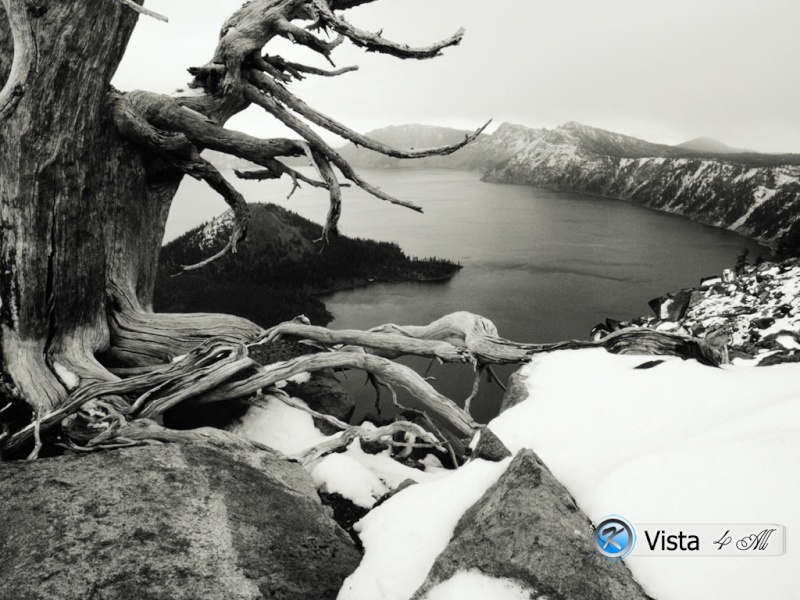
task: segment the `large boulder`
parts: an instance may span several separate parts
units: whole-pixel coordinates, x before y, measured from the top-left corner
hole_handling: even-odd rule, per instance
[[[460,571],[476,571],[491,577],[513,581],[533,597],[557,600],[644,599],[648,597],[623,563],[609,561],[595,552],[590,521],[578,508],[569,493],[553,476],[532,450],[523,449],[519,452],[501,478],[461,518],[446,549],[438,556],[425,582],[415,594],[413,599],[422,599],[435,587],[449,580]]]
[[[357,567],[361,556],[346,533],[332,520],[329,509],[322,506],[309,476],[299,465],[262,451],[240,451],[236,454],[205,446],[172,444],[124,449],[83,456],[67,456],[28,462],[0,463],[0,598],[20,600],[122,600],[284,599],[335,598],[343,580]]]

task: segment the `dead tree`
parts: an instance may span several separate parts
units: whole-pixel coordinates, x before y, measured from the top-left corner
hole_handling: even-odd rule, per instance
[[[169,206],[184,175],[203,180],[228,202],[236,219],[229,242],[220,253],[186,269],[197,268],[236,249],[247,233],[248,205],[232,183],[199,154],[206,148],[254,162],[262,169],[246,176],[266,179],[286,177],[328,190],[331,202],[323,237],[335,236],[341,211],[341,186],[334,168],[353,184],[382,200],[415,210],[421,208],[385,193],[365,180],[308,125],[316,124],[354,143],[391,156],[410,158],[451,153],[478,137],[482,127],[454,146],[414,151],[394,149],[345,127],[302,101],[291,90],[291,84],[308,76],[340,76],[356,67],[321,69],[264,52],[273,40],[282,37],[331,61],[332,51],[345,40],[370,51],[404,59],[429,59],[461,41],[463,31],[430,46],[414,49],[353,26],[341,12],[374,0],[250,0],[224,23],[211,61],[191,68],[193,93],[177,97],[142,91],[120,92],[109,86],[140,13],[159,17],[141,7],[143,0],[2,0],[0,11],[0,346],[2,365],[0,393],[8,401],[32,408],[31,424],[13,431],[0,431],[0,442],[7,453],[27,453],[47,439],[77,450],[172,440],[208,440],[223,443],[246,443],[221,430],[171,431],[157,424],[156,418],[171,406],[190,398],[217,401],[246,396],[299,372],[339,366],[367,370],[389,385],[408,387],[425,402],[433,416],[465,437],[480,427],[466,413],[413,372],[382,357],[408,353],[473,362],[479,370],[495,362],[525,362],[532,349],[499,339],[490,321],[462,313],[442,327],[419,332],[392,326],[363,339],[341,339],[362,349],[340,348],[326,352],[263,368],[247,357],[247,346],[271,334],[243,318],[212,314],[153,314],[152,303],[156,266]],[[224,128],[227,120],[254,104],[295,131],[297,138],[263,139]],[[304,156],[316,167],[318,178],[309,178],[286,165],[280,158]],[[308,330],[294,333],[313,338]]]

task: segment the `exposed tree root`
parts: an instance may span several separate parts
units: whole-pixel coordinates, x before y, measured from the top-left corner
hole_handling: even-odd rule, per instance
[[[339,434],[332,436],[301,453],[297,457],[303,464],[307,464],[338,449],[348,446],[354,439],[358,438],[365,442],[371,442],[382,441],[388,445],[405,446],[410,444],[391,441],[392,436],[399,432],[409,433],[425,441],[421,444],[413,444],[414,447],[426,447],[435,448],[441,451],[445,450],[437,438],[431,433],[426,431],[419,426],[407,421],[399,421],[389,425],[373,429],[368,429],[361,427],[351,427]]]
[[[109,287],[109,320],[112,344],[109,357],[125,366],[144,366],[161,365],[189,352],[203,341],[212,338],[238,343],[252,342],[263,332],[262,328],[244,318],[227,315],[200,313],[170,314],[155,314],[143,310],[134,299],[133,295],[112,283]]]
[[[696,359],[713,366],[721,363],[722,351],[694,338],[644,329],[620,330],[599,341],[570,341],[551,344],[522,344],[499,338],[493,322],[477,315],[461,312],[448,315],[426,326],[385,325],[369,331],[334,331],[308,325],[299,319],[263,331],[245,320],[215,315],[153,315],[142,312],[119,288],[109,289],[113,300],[112,339],[117,346],[110,355],[127,360],[129,364],[151,366],[126,372],[124,379],[81,381],[66,400],[50,411],[38,411],[34,422],[3,440],[4,451],[18,453],[35,438],[36,444],[31,456],[35,457],[41,447],[40,432],[66,448],[82,451],[157,441],[211,441],[222,444],[249,445],[248,441],[220,430],[171,431],[153,421],[170,408],[189,399],[201,404],[240,398],[259,403],[257,395],[266,390],[283,402],[322,418],[345,432],[299,457],[308,462],[359,437],[371,441],[402,430],[443,451],[442,427],[470,439],[483,427],[469,416],[469,404],[478,396],[479,375],[493,363],[527,362],[535,354],[557,350],[602,347],[614,353],[669,354]],[[355,428],[332,417],[309,410],[273,386],[302,373],[341,368],[363,370],[389,389],[397,405],[396,387],[407,389],[424,407],[424,414],[432,434],[403,420],[374,432]],[[476,367],[475,383],[465,411],[435,390],[422,376],[388,358],[411,354],[452,362],[473,362]],[[266,343],[287,335],[335,348],[262,367],[248,357],[247,342]],[[226,335],[207,338],[217,328]],[[449,449],[454,461],[460,459]]]
[[[477,423],[451,400],[443,396],[418,374],[409,368],[384,358],[368,354],[348,352],[324,352],[303,356],[263,367],[259,372],[244,379],[226,383],[211,391],[198,401],[203,402],[213,402],[231,398],[246,397],[264,388],[302,373],[310,373],[327,369],[346,368],[363,370],[378,376],[380,380],[390,385],[406,389],[429,410],[432,418],[451,427],[463,436],[471,437],[481,426]]]
[[[287,335],[327,344],[343,351],[353,350],[347,345],[366,348],[370,353],[389,358],[395,358],[405,355],[427,356],[446,362],[473,362],[477,365],[525,363],[535,354],[558,350],[603,347],[610,352],[620,354],[656,354],[695,358],[706,365],[718,366],[725,362],[724,353],[699,338],[641,328],[619,330],[598,341],[573,340],[546,344],[518,343],[499,337],[495,326],[489,319],[464,311],[449,314],[425,326],[403,326],[388,324],[373,328],[368,331],[346,330],[335,331],[291,321],[283,323],[264,332],[260,338],[268,341]]]

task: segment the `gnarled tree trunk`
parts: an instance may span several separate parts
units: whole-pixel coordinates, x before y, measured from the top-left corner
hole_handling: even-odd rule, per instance
[[[146,306],[152,294],[155,263],[171,195],[176,189],[175,182],[148,182],[142,154],[116,132],[109,114],[108,88],[134,27],[138,15],[115,2],[82,0],[74,2],[41,2],[36,10],[27,1],[5,0],[5,10],[13,25],[13,38],[5,18],[0,18],[0,53],[3,65],[9,65],[15,40],[19,50],[33,53],[31,70],[16,92],[16,105],[0,122],[0,189],[2,232],[0,260],[2,359],[6,384],[39,411],[47,412],[62,402],[79,380],[113,379],[94,357],[110,348],[106,295],[107,283],[112,277],[135,293]]]

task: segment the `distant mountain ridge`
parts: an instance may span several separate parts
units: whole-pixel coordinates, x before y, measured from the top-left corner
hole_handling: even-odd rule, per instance
[[[700,152],[706,152],[722,154],[753,153],[756,151],[732,147],[712,138],[706,137],[699,137],[677,145],[677,147],[683,148]]]
[[[558,190],[584,193],[629,201],[654,209],[681,214],[700,222],[728,229],[792,253],[800,250],[800,154],[779,155],[742,152],[715,141],[694,144],[695,140],[676,146],[659,144],[573,122],[551,129],[535,129],[508,123],[502,123],[494,133],[480,136],[476,141],[451,155],[412,161],[389,158],[349,144],[340,151],[355,167],[388,168],[405,167],[474,170],[482,172],[484,181],[533,185]],[[367,134],[384,142],[404,147],[431,147],[463,139],[468,132],[427,126],[409,125],[378,130]]]

